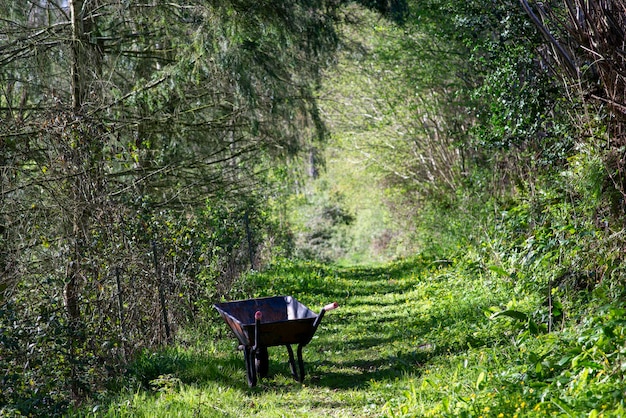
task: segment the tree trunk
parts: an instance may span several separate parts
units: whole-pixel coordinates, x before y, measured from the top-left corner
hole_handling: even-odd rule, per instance
[[[171,341],[171,333],[169,321],[169,317],[167,309],[165,290],[158,259],[157,249],[157,245],[155,241],[152,241],[152,246],[155,271],[157,281],[161,316],[163,322],[165,333],[165,341],[168,345]]]
[[[81,315],[80,302],[81,282],[85,276],[85,268],[83,264],[87,250],[87,234],[89,230],[89,218],[90,194],[86,191],[91,187],[89,175],[93,175],[94,164],[97,157],[91,153],[89,144],[93,141],[90,131],[81,130],[69,123],[64,128],[72,132],[72,137],[77,137],[80,144],[66,147],[66,160],[71,162],[68,170],[76,172],[67,180],[68,196],[71,202],[68,208],[66,230],[70,251],[64,289],[64,302],[68,320],[68,340],[70,372],[70,387],[73,399],[77,402],[82,398],[80,383],[80,367],[79,350],[85,341]],[[99,62],[94,60],[95,55],[93,46],[89,43],[88,34],[93,28],[93,19],[90,12],[95,5],[93,1],[77,0],[69,0],[71,31],[70,44],[72,53],[70,65],[72,110],[75,118],[82,114],[89,94],[90,74],[97,74]]]
[[[84,4],[84,0],[69,0],[71,27],[71,48],[72,52],[71,75],[72,106],[75,110],[80,108],[83,102],[84,86],[84,75],[83,71],[84,65],[82,61],[85,55],[83,42],[83,24],[82,13]]]

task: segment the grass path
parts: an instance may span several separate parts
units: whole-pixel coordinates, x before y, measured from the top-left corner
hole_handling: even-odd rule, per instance
[[[150,388],[127,392],[112,401],[95,406],[91,415],[103,416],[232,417],[251,416],[266,417],[323,417],[440,416],[446,411],[462,411],[469,416],[483,416],[485,400],[492,393],[487,384],[495,372],[506,369],[506,347],[501,347],[510,329],[510,322],[489,320],[485,313],[494,306],[503,306],[510,298],[509,289],[501,284],[497,286],[482,274],[465,274],[443,262],[416,260],[373,267],[343,268],[304,263],[296,264],[286,263],[250,278],[255,296],[292,295],[315,311],[330,302],[337,301],[341,308],[327,313],[313,340],[305,347],[303,355],[307,374],[304,385],[294,381],[289,374],[286,348],[270,347],[270,374],[253,389],[247,387],[242,354],[235,349],[236,343],[228,328],[213,310],[206,310],[214,319],[201,331],[182,333],[176,346],[158,353],[144,356],[137,361],[130,374]]]

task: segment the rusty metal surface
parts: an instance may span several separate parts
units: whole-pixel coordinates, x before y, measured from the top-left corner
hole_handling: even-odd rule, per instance
[[[262,314],[262,319],[259,328],[259,343],[263,346],[270,346],[292,344],[307,344],[312,337],[315,330],[313,325],[318,315],[290,296],[278,296],[273,297],[243,300],[216,304],[214,306],[229,326],[241,344],[248,346],[254,345],[256,329],[254,315],[259,310]]]

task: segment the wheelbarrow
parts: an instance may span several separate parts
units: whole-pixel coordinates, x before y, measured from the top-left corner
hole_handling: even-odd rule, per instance
[[[269,368],[269,362],[268,347],[282,345],[286,346],[289,356],[289,363],[292,375],[298,382],[303,382],[305,374],[302,353],[302,348],[310,342],[318,327],[326,311],[338,308],[337,302],[326,305],[318,315],[289,295],[272,297],[243,300],[214,304],[215,308],[230,327],[240,343],[239,348],[243,350],[245,362],[248,385],[253,388],[257,382],[257,377],[262,378],[267,376]],[[296,365],[292,344],[297,344],[297,350],[298,368]]]

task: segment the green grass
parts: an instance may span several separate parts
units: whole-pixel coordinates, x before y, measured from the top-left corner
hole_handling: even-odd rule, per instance
[[[112,399],[109,394],[81,411],[82,415],[116,417],[192,416],[209,417],[299,417],[462,416],[485,417],[544,416],[620,416],[624,411],[620,375],[609,373],[603,361],[615,361],[599,354],[599,345],[589,345],[589,355],[583,358],[580,351],[573,350],[567,358],[568,350],[578,347],[581,334],[531,334],[523,323],[507,317],[489,319],[491,313],[508,307],[531,313],[538,303],[536,295],[521,295],[513,283],[501,279],[489,269],[467,271],[462,263],[418,259],[370,267],[344,268],[308,263],[283,262],[266,272],[249,276],[254,296],[291,294],[315,311],[330,301],[339,301],[340,309],[327,313],[313,340],[303,350],[307,375],[303,385],[291,379],[287,363],[287,350],[283,347],[270,347],[270,376],[251,389],[247,387],[243,359],[227,326],[211,310],[207,314],[212,319],[195,330],[181,333],[175,346],[157,353],[147,353],[139,358],[130,370],[125,385],[128,389]],[[623,333],[622,312],[614,312],[614,332]],[[595,328],[589,326],[588,337],[593,341]],[[574,368],[574,356],[580,357]]]

